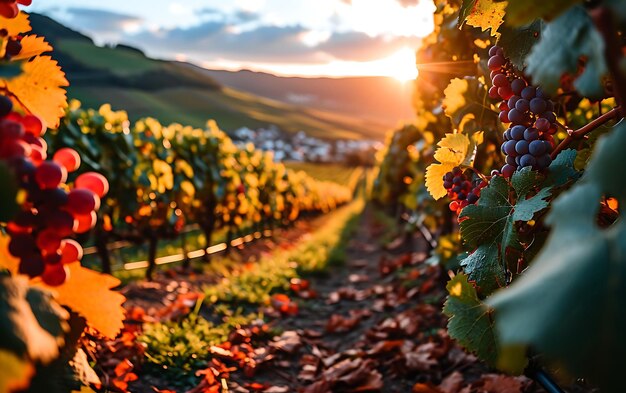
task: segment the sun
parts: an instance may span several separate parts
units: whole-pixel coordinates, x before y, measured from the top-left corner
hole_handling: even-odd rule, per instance
[[[419,73],[416,64],[416,58],[415,51],[409,48],[404,48],[383,60],[386,63],[388,75],[403,83],[405,83],[416,79]]]

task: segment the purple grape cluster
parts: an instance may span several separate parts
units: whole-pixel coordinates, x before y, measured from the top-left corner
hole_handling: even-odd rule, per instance
[[[528,85],[525,79],[517,74],[513,66],[505,56],[502,48],[494,46],[489,50],[490,58],[487,65],[491,71],[492,86],[489,91],[489,97],[493,99],[501,99],[499,119],[505,124],[510,124],[509,128],[503,134],[504,141],[501,147],[501,151],[506,157],[506,164],[502,167],[501,172],[504,177],[510,178],[517,169],[528,167],[541,171],[546,169],[552,162],[550,155],[555,145],[553,136],[557,131],[556,116],[554,112],[554,104],[550,99],[540,88]]]

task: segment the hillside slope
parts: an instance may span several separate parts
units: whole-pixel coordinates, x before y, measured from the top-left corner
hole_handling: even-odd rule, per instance
[[[303,130],[312,136],[330,139],[382,139],[389,125],[357,117],[281,102],[222,86],[207,74],[202,68],[186,63],[150,59],[137,49],[121,45],[114,47],[99,47],[88,37],[72,30],[43,15],[31,14],[31,22],[35,33],[45,36],[55,47],[54,57],[60,62],[72,86],[68,90],[69,97],[79,99],[86,107],[96,107],[109,102],[114,108],[127,110],[132,121],[150,115],[165,123],[176,122],[202,127],[208,119],[214,119],[227,132],[243,126],[257,128],[274,124],[288,133]]]
[[[282,77],[266,73],[244,70],[235,72],[219,70],[202,70],[220,84],[261,96],[289,103],[305,105],[319,109],[334,111],[347,115],[365,117],[392,127],[397,125],[398,121],[412,119],[415,114],[411,104],[412,98],[412,83],[404,84],[392,78],[384,77],[318,78]]]

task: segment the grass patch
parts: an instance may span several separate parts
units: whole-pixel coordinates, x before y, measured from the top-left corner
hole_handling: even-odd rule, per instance
[[[358,218],[364,207],[363,199],[359,199],[329,214],[322,226],[294,247],[288,250],[274,252],[271,256],[262,257],[259,262],[231,271],[225,268],[224,277],[220,283],[207,287],[205,291],[208,300],[213,303],[226,302],[238,304],[268,304],[272,293],[288,291],[290,279],[305,274],[324,272],[330,266],[339,264],[345,261],[345,249],[351,232],[356,228]]]
[[[212,346],[221,344],[227,341],[230,333],[234,330],[251,323],[260,317],[256,314],[244,315],[239,311],[224,315],[219,323],[215,324],[200,316],[199,312],[201,303],[197,303],[196,309],[183,320],[163,323],[145,324],[143,333],[138,339],[146,348],[145,355],[146,361],[145,365],[147,373],[155,376],[164,381],[173,387],[182,388],[187,388],[197,385],[199,378],[195,376],[195,372],[208,366],[211,358],[208,354],[208,349]]]

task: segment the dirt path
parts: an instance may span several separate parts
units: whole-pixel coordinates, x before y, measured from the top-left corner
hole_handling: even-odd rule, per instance
[[[256,372],[253,377],[234,376],[239,385],[235,385],[233,391],[244,392],[249,391],[322,393],[331,392],[414,392],[431,393],[482,392],[507,392],[536,391],[530,380],[522,377],[516,378],[495,374],[473,356],[465,354],[448,336],[445,330],[446,319],[440,312],[445,297],[444,278],[439,268],[424,264],[426,244],[421,238],[414,238],[410,245],[404,244],[389,250],[379,246],[379,240],[387,229],[375,220],[372,210],[368,208],[364,213],[357,231],[349,245],[345,266],[334,269],[324,276],[310,278],[311,287],[318,295],[315,299],[301,300],[298,315],[277,320],[274,326],[285,332],[269,344],[269,350],[260,352]]]

